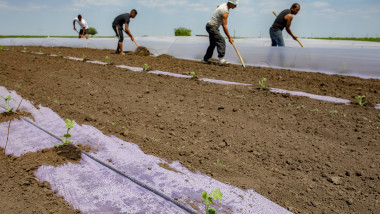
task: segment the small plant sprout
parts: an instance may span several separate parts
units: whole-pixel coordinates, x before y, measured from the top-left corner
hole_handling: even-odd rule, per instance
[[[336,110],[333,110],[329,111],[329,114],[338,114],[338,111]]]
[[[260,89],[261,90],[265,90],[266,88],[265,84],[267,80],[265,77],[261,77],[263,78],[259,81]]]
[[[87,61],[87,57],[84,53],[82,56],[82,61],[85,62]]]
[[[109,65],[110,65],[109,56],[106,56],[105,59],[106,64]]]
[[[9,103],[12,98],[11,99],[11,95],[6,96],[8,97],[4,97],[0,96],[2,98],[3,98],[6,103],[6,107],[5,105],[0,105],[6,109],[6,113],[12,112],[13,110],[13,108],[10,108],[10,107]]]
[[[24,51],[27,51],[27,49],[28,48],[24,47]]]
[[[61,52],[59,52],[59,57],[63,58],[61,57],[63,57],[63,53]]]
[[[197,77],[195,72],[194,72],[190,72],[190,75],[192,79],[198,78]]]
[[[3,46],[0,46],[0,52],[4,51],[3,50]]]
[[[364,106],[367,102],[368,101],[363,101],[365,97],[366,96],[357,96],[354,98],[358,101],[357,102],[360,106]]]
[[[39,53],[41,53],[42,55],[43,51],[42,53],[42,49],[41,47]]]
[[[307,108],[303,105],[300,105],[295,108],[299,109],[303,109]]]
[[[142,68],[144,69],[142,70],[146,72],[150,70],[150,66],[148,64],[144,64]]]
[[[204,191],[202,193],[202,198],[204,199],[205,207],[206,214],[217,214],[217,211],[215,210],[216,209],[209,206],[213,203],[213,200],[220,200],[221,202],[223,194],[222,193],[219,188],[216,190],[212,190],[212,191],[209,196],[208,193]]]
[[[65,145],[69,144],[73,142],[73,140],[67,140],[72,137],[71,136],[69,133],[69,130],[76,124],[69,119],[66,119],[65,121],[66,125],[65,127],[67,128],[67,132],[63,137],[65,138],[61,138],[61,139],[63,143],[63,145]]]

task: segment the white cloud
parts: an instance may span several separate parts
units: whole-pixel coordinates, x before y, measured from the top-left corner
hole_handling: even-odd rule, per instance
[[[325,13],[334,13],[337,11],[335,9],[331,8],[325,8],[327,9],[323,9],[322,12]]]
[[[43,5],[39,5],[31,4],[31,3],[27,5],[20,6],[16,6],[8,4],[8,2],[4,1],[0,1],[0,9],[12,10],[25,11],[37,10],[47,8],[47,6]]]
[[[121,0],[73,0],[74,6],[83,7],[91,5],[99,6],[108,5],[119,5],[123,3],[123,1]],[[125,1],[124,2],[125,4]]]
[[[276,11],[278,13],[285,9],[290,8],[291,5],[290,5],[286,3],[282,0],[264,0],[266,1],[261,1],[258,6],[259,6],[261,15],[262,14],[270,14],[273,12],[271,11]]]
[[[321,7],[328,7],[331,5],[329,3],[320,1],[317,1],[310,4],[314,7],[320,8]]]
[[[192,1],[186,0],[140,0],[138,3],[146,7],[155,8],[159,8],[160,12],[167,13],[173,13],[177,11],[182,11],[185,9],[195,11],[206,12],[210,11],[210,8],[204,6],[203,4],[199,3],[193,3]]]

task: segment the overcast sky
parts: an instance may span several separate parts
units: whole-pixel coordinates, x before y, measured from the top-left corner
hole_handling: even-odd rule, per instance
[[[72,21],[80,13],[91,27],[95,27],[102,36],[114,35],[111,25],[115,16],[127,12],[134,8],[138,10],[138,15],[130,24],[131,33],[135,36],[149,35],[154,36],[173,36],[173,29],[180,26],[192,29],[192,34],[207,34],[205,27],[217,5],[228,1],[226,0],[0,0],[0,35],[76,35],[72,28]],[[347,37],[380,37],[380,0],[300,0],[301,12],[293,19],[292,28],[294,34],[300,37],[320,37],[324,36]],[[274,20],[273,10],[278,13],[290,7],[294,0],[240,0],[239,6],[230,12],[228,27],[232,35],[243,37],[269,37],[268,32],[270,27]]]

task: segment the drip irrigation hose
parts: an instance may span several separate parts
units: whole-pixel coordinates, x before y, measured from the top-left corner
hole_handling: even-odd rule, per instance
[[[123,177],[128,179],[129,180],[151,192],[164,199],[170,202],[186,212],[192,214],[196,214],[198,213],[180,203],[176,201],[162,193],[129,176],[125,174],[119,170],[109,165],[98,159],[86,152],[82,151],[81,152],[81,153],[107,168],[115,172]],[[46,130],[34,123],[28,119],[21,117],[21,119],[44,132],[54,138],[61,142],[61,139],[50,132]]]

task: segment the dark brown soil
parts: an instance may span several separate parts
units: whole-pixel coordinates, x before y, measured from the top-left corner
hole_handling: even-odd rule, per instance
[[[149,50],[145,47],[141,46],[139,46],[135,51],[135,55],[142,56],[150,56],[151,54]]]
[[[52,190],[50,184],[47,182],[41,182],[34,176],[34,172],[40,165],[50,165],[57,166],[69,162],[78,163],[78,161],[74,162],[60,156],[52,149],[47,149],[39,151],[35,153],[28,153],[20,157],[16,157],[9,155],[5,157],[3,149],[0,149],[0,213],[12,214],[29,213],[62,213],[66,214],[73,213],[82,213],[78,210],[74,210],[63,198],[64,197],[57,196],[55,190]]]
[[[33,116],[28,112],[22,112],[18,111],[16,112],[4,112],[0,114],[0,123],[16,119],[19,119],[21,117],[28,117],[33,119],[34,120]]]
[[[104,66],[73,61],[57,57],[8,51],[0,55],[0,84],[17,92],[27,99],[51,108],[63,118],[67,118],[96,127],[103,132],[137,144],[147,153],[173,161],[178,160],[191,170],[199,171],[223,182],[246,189],[251,188],[282,206],[296,213],[380,213],[380,111],[373,108],[323,102],[305,98],[271,93],[267,91],[251,90],[244,86],[229,86],[212,84],[198,81],[127,71],[111,66]],[[380,103],[380,80],[349,77],[263,68],[248,67],[244,70],[239,66],[222,67],[166,57],[139,56],[128,54],[124,56],[113,55],[110,59],[113,63],[141,67],[146,63],[158,70],[189,74],[192,70],[200,77],[204,77],[256,84],[263,76],[267,78],[271,87],[300,91],[354,100],[353,96],[364,95],[373,103]],[[101,61],[113,51],[106,50],[55,48],[43,48],[44,53],[57,53],[61,51],[64,56],[80,57],[84,54],[92,59]],[[25,93],[25,89],[47,75],[52,75],[30,93]],[[39,47],[31,47],[27,50],[39,51]],[[105,96],[110,96],[111,104]],[[16,47],[20,52],[23,47]],[[215,164],[219,159],[222,164]],[[97,86],[89,77],[96,81]]]
[[[55,147],[55,151],[58,155],[63,157],[69,160],[78,161],[81,159],[81,152],[76,146],[68,144],[64,144],[66,145],[60,145],[62,146]]]

